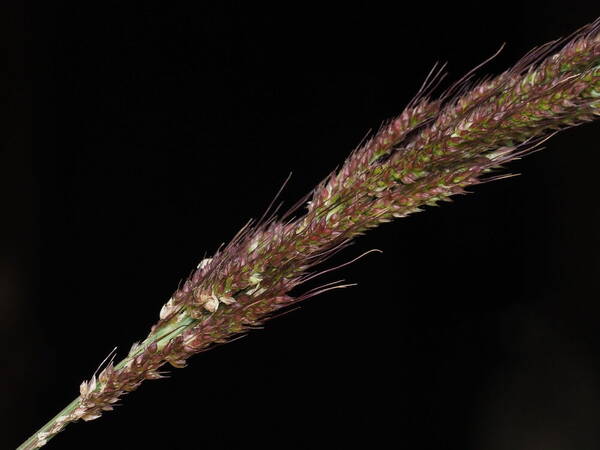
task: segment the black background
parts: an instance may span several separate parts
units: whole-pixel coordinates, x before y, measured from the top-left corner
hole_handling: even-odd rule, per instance
[[[482,72],[499,73],[532,47],[570,33],[599,15],[592,2],[447,2],[446,7],[423,2],[408,6],[362,2],[338,5],[287,3],[267,7],[253,2],[43,2],[17,7],[8,29],[16,32],[8,77],[12,112],[1,157],[3,209],[0,262],[0,314],[2,333],[2,448],[14,448],[78,394],[78,386],[116,345],[122,358],[133,341],[143,338],[181,278],[251,218],[260,215],[290,170],[294,174],[282,197],[289,206],[336,167],[369,130],[402,111],[435,61],[450,61],[448,80],[454,80],[508,42],[507,48]],[[334,262],[342,262],[372,248],[383,249],[322,281],[343,277],[359,286],[325,294],[241,340],[196,357],[185,370],[172,369],[172,378],[146,384],[123,400],[123,406],[93,422],[72,425],[46,448],[344,448],[355,443],[364,448],[459,449],[591,449],[600,447],[600,334],[598,330],[600,211],[597,200],[600,127],[595,123],[567,131],[551,140],[544,151],[510,165],[523,176],[472,188],[473,194],[369,232]]]

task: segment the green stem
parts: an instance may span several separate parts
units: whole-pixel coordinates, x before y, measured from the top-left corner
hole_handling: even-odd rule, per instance
[[[78,397],[74,400],[54,417],[42,427],[32,435],[22,444],[16,450],[30,450],[34,449],[39,448],[38,441],[38,434],[44,432],[48,432],[57,422],[59,418],[63,416],[68,415],[74,411],[77,407],[79,405],[80,397]],[[52,438],[54,436],[49,436],[48,440]]]
[[[146,347],[156,341],[159,349],[163,348],[170,340],[178,336],[190,328],[194,327],[199,321],[190,317],[186,317],[181,320],[177,321],[176,318],[165,323],[150,336],[145,340],[136,352],[128,356],[115,365],[115,370],[121,369],[133,358],[143,352]],[[70,415],[79,405],[81,397],[77,397],[67,406],[43,426],[33,434],[23,443],[16,450],[32,450],[40,447],[38,436],[41,433],[49,432],[59,420],[59,418]],[[58,433],[48,435],[44,441],[48,441],[54,437]],[[98,384],[96,390],[100,389],[102,385]]]

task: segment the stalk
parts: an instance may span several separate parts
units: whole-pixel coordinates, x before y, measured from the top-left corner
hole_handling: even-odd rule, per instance
[[[534,150],[553,133],[600,117],[600,19],[563,40],[549,43],[529,53],[509,71],[468,88],[471,72],[434,101],[428,95],[442,77],[442,71],[433,71],[415,98],[398,117],[385,124],[371,139],[352,153],[338,171],[331,174],[304,199],[280,218],[266,214],[255,223],[249,223],[223,248],[212,257],[201,261],[196,270],[173,295],[160,311],[159,319],[143,342],[134,344],[126,358],[114,365],[112,360],[80,386],[80,396],[18,448],[35,449],[43,446],[70,422],[95,419],[108,410],[126,393],[136,389],[144,380],[162,378],[161,367],[167,363],[176,368],[185,367],[188,358],[256,327],[282,309],[328,290],[345,286],[333,283],[295,297],[290,295],[291,290],[322,272],[313,272],[315,267],[346,246],[357,236],[382,223],[420,211],[424,205],[435,205],[465,191],[466,187],[508,176],[486,176],[490,172],[508,162]],[[291,217],[306,200],[306,213],[298,218]]]

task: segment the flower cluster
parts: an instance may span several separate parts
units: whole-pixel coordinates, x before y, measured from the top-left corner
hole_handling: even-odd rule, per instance
[[[483,176],[505,163],[531,151],[550,133],[591,120],[600,115],[600,20],[585,27],[565,41],[549,43],[530,53],[507,72],[468,88],[471,72],[435,101],[427,97],[441,77],[441,71],[432,74],[416,97],[399,116],[383,126],[371,139],[352,153],[338,172],[330,174],[306,199],[306,213],[301,217],[291,218],[297,207],[278,219],[273,215],[246,226],[223,248],[211,258],[204,259],[160,311],[159,320],[143,343],[134,345],[126,359],[114,366],[111,361],[95,378],[81,384],[80,397],[23,448],[38,448],[72,421],[94,419],[107,410],[125,393],[133,390],[145,380],[161,378],[160,367],[167,363],[175,367],[184,367],[189,357],[257,326],[280,310],[338,285],[332,284],[293,298],[290,291],[315,275],[310,270],[347,245],[352,239],[366,230],[397,217],[402,217],[460,193],[468,186],[498,178]]]

